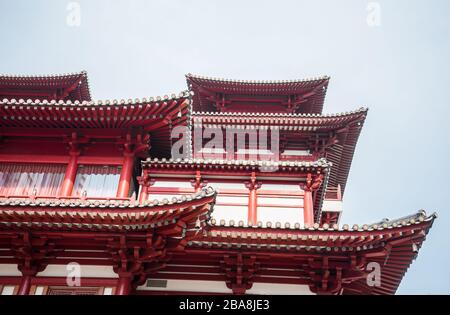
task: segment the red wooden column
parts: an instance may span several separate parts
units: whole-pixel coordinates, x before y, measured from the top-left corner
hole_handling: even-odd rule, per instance
[[[304,223],[305,225],[312,226],[314,223],[314,210],[313,195],[313,191],[317,190],[321,185],[323,180],[323,176],[321,173],[313,178],[312,174],[308,172],[305,184],[301,185],[301,187],[304,191],[303,211]]]
[[[312,226],[314,223],[314,217],[312,191],[311,189],[305,187],[304,192],[304,208],[303,212],[304,222],[305,225]]]
[[[256,182],[256,176],[255,172],[252,172],[251,176],[251,180],[245,184],[246,186],[249,190],[248,213],[248,222],[254,225],[257,223],[257,189],[260,188],[261,184]]]
[[[22,274],[21,282],[18,289],[17,294],[18,295],[29,295],[31,286],[32,279],[34,278],[39,271],[43,271],[45,267],[39,266],[40,267],[31,266],[31,260],[29,256],[25,261],[23,265],[21,264],[20,263],[18,267]]]
[[[29,295],[30,290],[31,286],[31,281],[33,277],[34,277],[36,273],[31,273],[23,272],[23,273],[20,285],[18,290],[17,295]]]
[[[205,187],[207,185],[207,181],[201,179],[201,174],[199,170],[196,171],[195,179],[191,180],[191,184],[193,188],[194,187],[195,192],[200,192],[204,186]]]
[[[120,273],[119,276],[117,287],[115,293],[115,295],[129,295],[131,292],[131,281],[132,277],[131,273]]]
[[[80,154],[79,143],[81,139],[78,139],[77,133],[72,133],[71,139],[69,142],[70,149],[69,153],[70,157],[66,170],[65,176],[62,184],[60,196],[69,197],[72,195],[73,188],[75,181],[77,173],[78,163],[78,157]]]
[[[122,166],[122,170],[120,176],[118,188],[117,192],[116,197],[121,198],[127,198],[129,193],[130,185],[133,171],[134,153],[125,151],[124,156],[124,158]]]
[[[71,196],[76,177],[77,172],[78,154],[72,153],[71,152],[69,162],[67,166],[66,171],[61,190],[61,196],[67,197]]]
[[[142,176],[138,178],[138,181],[140,185],[140,192],[139,199],[139,203],[141,203],[145,202],[148,198],[148,175],[146,171],[144,170]]]
[[[120,141],[124,148],[124,157],[122,166],[122,170],[120,176],[118,188],[116,196],[118,198],[127,198],[129,193],[130,186],[133,172],[134,158],[143,152],[149,149],[150,136],[147,133],[146,135],[138,134],[134,136],[130,133],[128,133],[125,138]]]
[[[141,188],[140,191],[139,199],[139,203],[144,203],[148,198],[148,191],[149,187],[153,185],[155,183],[155,179],[150,179],[150,175],[147,170],[143,169],[143,175],[139,177],[138,176],[138,181]]]

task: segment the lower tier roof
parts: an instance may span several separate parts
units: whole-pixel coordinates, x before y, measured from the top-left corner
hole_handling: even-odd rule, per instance
[[[102,202],[11,200],[0,200],[0,263],[15,263],[20,265],[25,258],[35,259],[42,269],[49,264],[63,264],[73,261],[83,264],[112,265],[116,270],[125,258],[133,266],[137,266],[134,280],[137,285],[147,278],[204,280],[223,280],[235,292],[244,292],[256,282],[296,284],[308,285],[313,292],[324,294],[394,294],[402,279],[418,252],[437,215],[427,215],[424,211],[396,220],[384,220],[376,224],[353,225],[321,225],[306,226],[267,222],[254,226],[248,226],[241,222],[216,222],[210,218],[216,195],[212,189],[206,189],[195,195],[182,199],[157,201],[138,204],[131,202]],[[380,267],[381,283],[376,286],[369,285],[367,279],[374,263]]]

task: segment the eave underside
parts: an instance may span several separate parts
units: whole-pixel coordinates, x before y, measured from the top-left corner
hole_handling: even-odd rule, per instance
[[[193,109],[197,111],[217,111],[217,109],[213,104],[211,97],[218,97],[231,98],[235,97],[246,98],[250,98],[257,95],[260,100],[268,101],[263,97],[285,97],[276,102],[288,102],[288,97],[294,97],[301,100],[296,112],[309,113],[321,113],[329,80],[329,78],[325,77],[308,80],[276,81],[245,81],[210,78],[201,77],[188,74],[186,77],[188,85],[194,93],[193,104]]]
[[[349,228],[345,226],[341,228],[324,226],[307,229],[285,228],[260,228],[221,226],[211,226],[202,232],[186,234],[182,239],[177,238],[167,239],[164,247],[167,255],[146,262],[147,268],[146,278],[157,279],[201,280],[224,281],[233,292],[249,289],[253,283],[274,283],[308,285],[314,293],[325,294],[394,294],[401,280],[414,259],[434,220],[434,216],[427,216],[421,212],[399,222],[385,223],[380,226],[374,225]],[[66,264],[70,262],[77,262],[83,265],[117,265],[116,246],[132,253],[136,247],[146,247],[150,230],[120,232],[67,230],[31,229],[17,225],[6,227],[0,224],[0,264],[19,264],[22,256],[18,255],[17,246],[21,246],[22,235],[27,234],[35,252],[48,254],[44,257],[40,257],[40,264]],[[381,267],[381,286],[373,287],[367,285],[368,270],[367,265],[372,262],[378,263]]]
[[[84,72],[72,74],[49,76],[0,76],[0,100],[5,98],[8,99],[57,100],[61,100],[65,101],[69,100],[74,101],[90,101],[91,97],[89,87],[87,73],[83,71]]]
[[[280,147],[291,150],[310,150],[316,154],[316,159],[320,156],[325,158],[332,163],[328,185],[335,188],[340,186],[342,194],[344,194],[350,168],[358,139],[364,124],[367,113],[366,107],[347,113],[320,115],[288,115],[263,113],[259,114],[243,113],[207,113],[193,112],[194,127],[211,128],[227,128],[227,126],[237,126],[244,127],[251,131],[260,128],[270,129],[275,128],[279,131]],[[226,134],[224,132],[224,144]],[[302,156],[297,158],[301,160]]]
[[[74,131],[87,131],[90,135],[97,133],[101,136],[106,134],[109,129],[113,135],[122,130],[137,130],[143,133],[149,133],[151,141],[150,154],[156,157],[169,157],[172,145],[171,132],[176,126],[185,126],[188,130],[190,122],[190,94],[186,92],[177,97],[169,96],[155,100],[116,101],[78,102],[64,102],[46,101],[0,100],[0,112],[1,132],[2,136],[14,135],[15,137],[26,136],[30,134],[60,134],[64,131],[68,131],[68,136]]]

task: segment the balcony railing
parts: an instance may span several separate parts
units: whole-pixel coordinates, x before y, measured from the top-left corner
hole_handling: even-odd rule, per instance
[[[325,193],[325,199],[330,200],[337,200],[341,201],[342,199],[341,186],[339,185],[336,187],[328,187]]]

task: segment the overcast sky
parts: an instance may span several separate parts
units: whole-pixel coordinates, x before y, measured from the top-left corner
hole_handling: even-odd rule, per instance
[[[371,223],[385,217],[396,218],[424,209],[429,213],[437,211],[439,215],[418,257],[404,278],[398,294],[417,293],[421,294],[450,293],[450,244],[449,183],[450,169],[448,161],[450,139],[449,113],[450,0],[418,1],[405,0],[387,1],[344,0],[286,1],[203,1],[199,0],[161,1],[72,1],[80,5],[80,19],[76,17],[77,6],[68,1],[0,1],[0,74],[55,74],[88,70],[91,91],[94,99],[134,98],[161,95],[186,89],[185,73],[240,79],[292,79],[330,74],[331,80],[324,108],[324,112],[342,112],[368,105],[370,109],[354,158],[345,197],[343,223]]]

